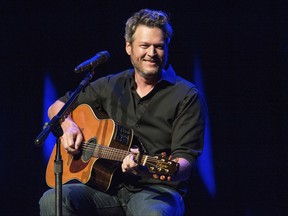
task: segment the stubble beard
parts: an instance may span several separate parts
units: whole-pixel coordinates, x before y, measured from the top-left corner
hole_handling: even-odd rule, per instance
[[[150,71],[146,70],[142,67],[137,64],[135,64],[132,60],[131,58],[131,62],[134,68],[136,73],[137,73],[142,77],[146,79],[151,79],[149,80],[153,79],[158,78],[161,73],[163,66],[156,65],[158,66],[154,68],[156,69],[152,71]]]

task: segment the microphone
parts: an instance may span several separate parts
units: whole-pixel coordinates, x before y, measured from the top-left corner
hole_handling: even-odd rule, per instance
[[[102,51],[98,53],[95,56],[88,60],[87,60],[76,67],[74,70],[75,73],[80,73],[89,70],[94,70],[97,65],[104,63],[109,59],[110,55],[108,51]]]

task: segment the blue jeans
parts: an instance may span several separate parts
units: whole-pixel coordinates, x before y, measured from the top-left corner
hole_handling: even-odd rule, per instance
[[[119,215],[136,216],[180,216],[184,215],[184,203],[181,195],[176,190],[163,186],[156,185],[150,186],[140,191],[132,192],[123,187],[114,194],[112,195],[94,189],[88,186],[81,184],[65,184],[62,189],[62,208],[63,216],[70,215],[89,215],[93,216],[100,215],[110,216],[114,215],[121,216]],[[55,215],[55,189],[50,189],[43,195],[39,202],[40,206],[40,216],[50,216]]]

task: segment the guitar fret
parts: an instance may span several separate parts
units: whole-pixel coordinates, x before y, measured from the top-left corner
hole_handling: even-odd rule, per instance
[[[94,157],[108,159],[116,161],[121,161],[130,153],[127,151],[110,147],[99,145],[101,144],[95,144],[96,146],[94,150],[93,155]]]
[[[147,162],[148,156],[144,156],[146,157],[142,156],[144,157],[142,164],[144,167],[146,163]]]

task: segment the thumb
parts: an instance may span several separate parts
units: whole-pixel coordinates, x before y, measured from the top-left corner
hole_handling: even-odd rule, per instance
[[[137,148],[130,148],[130,151],[135,154],[139,154],[139,149]]]

